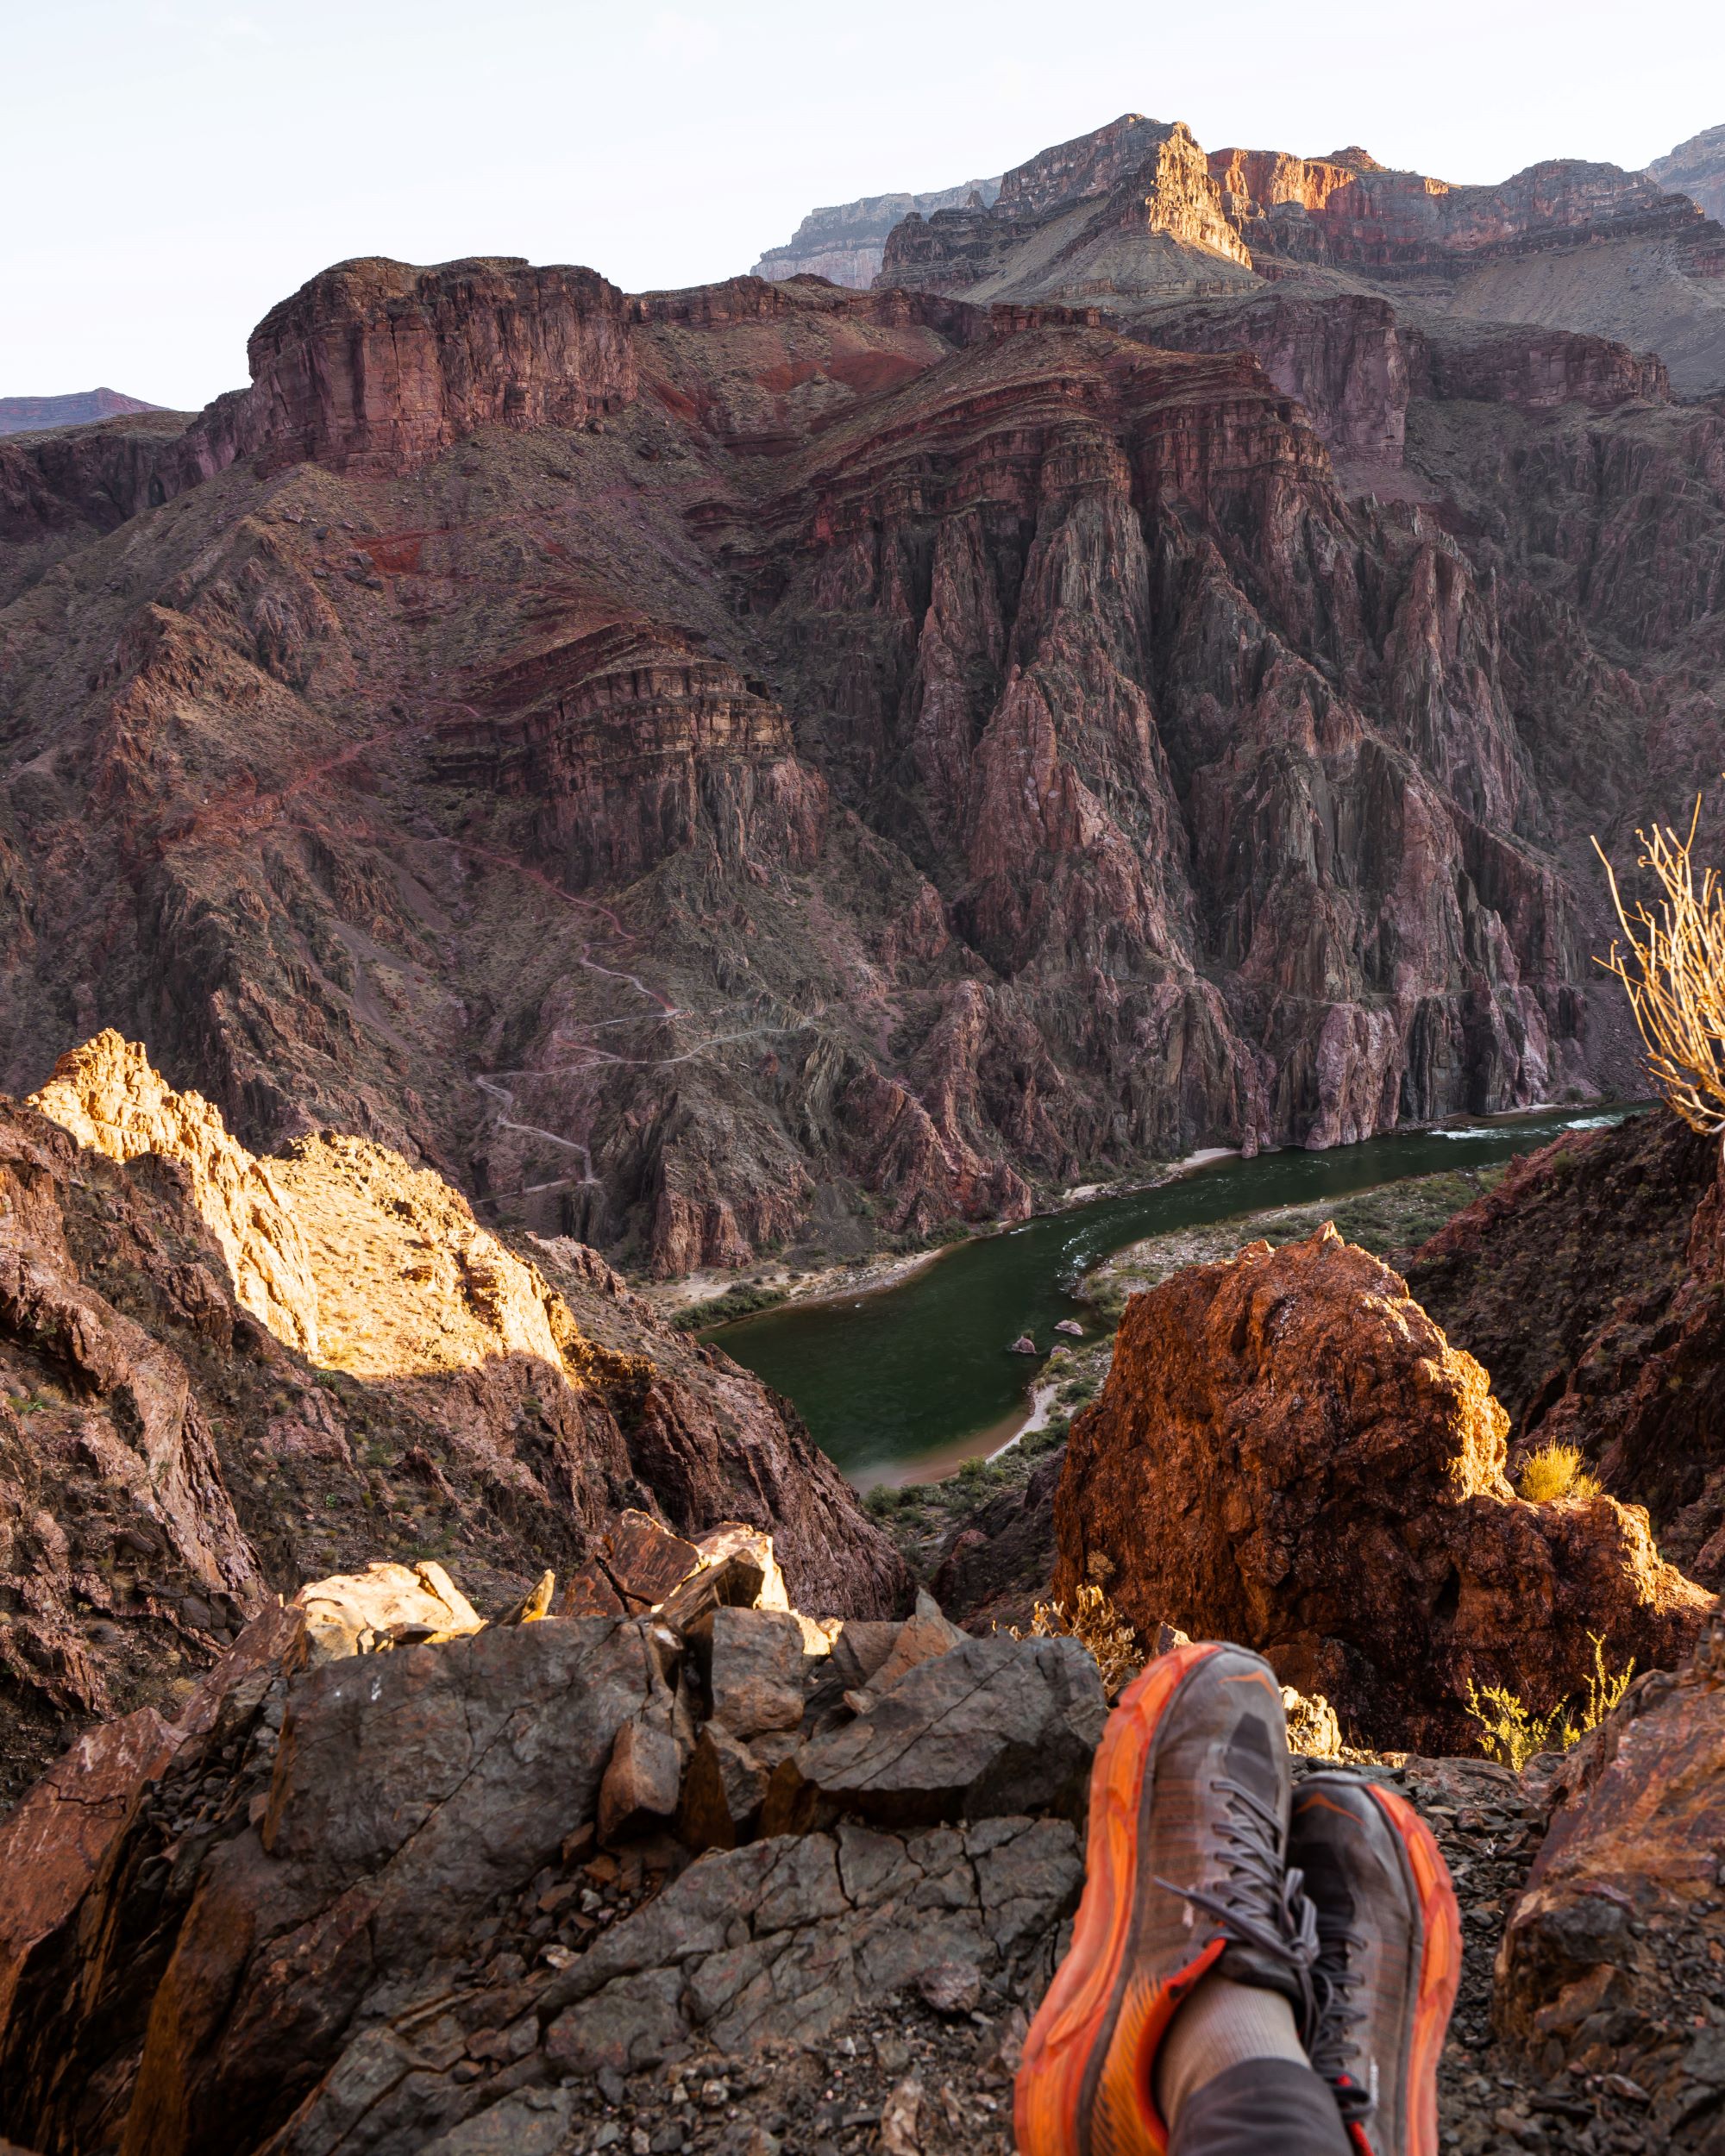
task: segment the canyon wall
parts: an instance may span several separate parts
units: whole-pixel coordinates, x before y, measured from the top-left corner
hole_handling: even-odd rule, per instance
[[[1633,1083],[1633,1050],[1589,969],[1603,921],[1589,843],[1708,772],[1717,744],[1725,471],[1716,411],[1669,403],[1659,365],[1594,336],[1410,319],[1380,298],[1273,285],[1211,250],[1241,290],[1113,322],[1095,308],[756,279],[630,299],[591,273],[506,263],[342,265],[272,312],[253,341],[254,385],[187,423],[154,415],[8,443],[0,454],[0,749],[1,1079],[28,1091],[66,1048],[113,1023],[210,1100],[254,1152],[335,1128],[458,1181],[491,1222],[584,1239],[661,1273],[736,1263],[775,1244],[832,1253],[1029,1209],[1038,1192],[1214,1143],[1332,1144],[1417,1119]],[[1113,155],[1145,155],[1201,223],[1215,181],[1184,129],[1149,132],[1009,174],[1006,204],[1112,181]]]

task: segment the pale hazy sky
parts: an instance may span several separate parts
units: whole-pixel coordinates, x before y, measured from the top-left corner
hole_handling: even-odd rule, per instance
[[[478,253],[589,264],[631,291],[699,282],[746,268],[814,204],[988,174],[1129,110],[1187,122],[1207,148],[1241,143],[1314,154],[1358,141],[1382,161],[1459,181],[1493,181],[1542,158],[1567,154],[1637,166],[1725,116],[1725,8],[1721,0],[1444,0],[1421,8],[1112,0],[881,0],[836,8],[771,0],[593,5],[590,0],[296,0],[289,6],[190,0],[6,0],[0,154],[0,396],[111,387],[185,408],[246,380],[245,337],[267,309],[330,261],[369,254],[430,263]]]

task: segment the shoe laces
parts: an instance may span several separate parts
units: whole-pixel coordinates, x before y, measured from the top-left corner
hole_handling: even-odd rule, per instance
[[[1320,1945],[1316,1908],[1303,1891],[1303,1873],[1285,1867],[1283,1829],[1276,1814],[1257,1796],[1228,1777],[1212,1781],[1211,1790],[1224,1799],[1225,1808],[1213,1826],[1226,1880],[1213,1890],[1157,1878],[1157,1883],[1214,1918],[1220,1934],[1283,1965],[1295,1980],[1301,1999],[1300,2023],[1302,2031],[1314,2026],[1318,2014],[1314,1977]]]
[[[1318,1920],[1319,1952],[1314,1971],[1315,2009],[1314,2028],[1306,2048],[1313,2070],[1333,2087],[1346,2124],[1364,2119],[1373,2108],[1373,2091],[1353,2078],[1351,2069],[1360,2051],[1353,2032],[1369,2016],[1354,2001],[1354,1994],[1362,1980],[1362,1971],[1354,1956],[1364,1950],[1364,1935],[1345,1923],[1327,1915]]]

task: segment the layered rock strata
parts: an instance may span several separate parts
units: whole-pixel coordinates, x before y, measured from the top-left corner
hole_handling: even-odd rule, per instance
[[[1477,1736],[1468,1714],[1473,1689],[1506,1689],[1540,1713],[1584,1694],[1599,1637],[1612,1667],[1673,1667],[1694,1638],[1710,1597],[1658,1555],[1644,1510],[1599,1495],[1532,1504],[1517,1499],[1504,1474],[1507,1418],[1477,1362],[1451,1346],[1389,1269],[1328,1228],[1276,1251],[1258,1243],[1228,1263],[1187,1269],[1128,1306],[1103,1395],[1074,1426],[1055,1502],[1057,1597],[1097,1580],[1143,1638],[1165,1622],[1198,1637],[1235,1638],[1264,1651],[1286,1683],[1330,1700],[1346,1729],[1371,1744],[1461,1750]]]
[[[1316,160],[1237,147],[1203,153],[1186,128],[1130,115],[1009,171],[993,204],[907,213],[886,241],[881,282],[983,299],[1089,304],[1130,319],[1172,300],[1227,301],[1266,279],[1293,292],[1350,298],[1375,290],[1422,320],[1528,324],[1596,335],[1661,355],[1684,389],[1701,392],[1725,385],[1725,233],[1710,214],[1707,136],[1644,174],[1565,159],[1539,164],[1496,185],[1458,186],[1418,173],[1387,170],[1356,146]],[[1678,166],[1697,184],[1679,192]]]
[[[1725,506],[1717,414],[1660,404],[1657,370],[1579,336],[1416,333],[1362,301],[1250,300],[1222,349],[1170,353],[1074,310],[756,280],[630,300],[590,274],[500,263],[342,266],[273,312],[256,337],[254,387],[182,427],[147,415],[0,451],[6,780],[0,816],[4,1080],[27,1091],[65,1049],[113,1019],[214,1103],[251,1151],[338,1128],[452,1175],[498,1220],[583,1240],[665,1274],[809,1238],[831,1249],[1026,1210],[1038,1188],[1217,1142],[1333,1144],[1416,1119],[1628,1082],[1634,1056],[1586,975],[1600,905],[1587,832],[1678,784],[1715,753]],[[1344,493],[1325,436],[1348,466],[1388,471],[1381,496]],[[1087,167],[1026,178],[1010,199],[1089,183]],[[1202,192],[1193,148],[1163,129],[1157,145]]]

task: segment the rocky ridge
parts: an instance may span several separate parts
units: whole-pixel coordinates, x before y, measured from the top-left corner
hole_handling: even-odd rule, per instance
[[[1131,116],[1043,153],[1006,174],[994,204],[908,214],[887,239],[881,282],[980,298],[1092,304],[1131,319],[1170,301],[1245,296],[1264,280],[1311,299],[1380,292],[1430,334],[1456,335],[1456,323],[1530,324],[1597,336],[1659,354],[1681,387],[1696,393],[1725,385],[1725,230],[1659,166],[1642,174],[1578,160],[1548,160],[1494,186],[1456,186],[1421,174],[1387,170],[1356,146],[1316,159],[1234,147],[1204,153],[1186,127]],[[1709,137],[1701,137],[1673,160],[1705,161]]]
[[[154,411],[162,408],[103,386],[89,392],[43,397],[0,397],[0,436],[83,425],[126,414]]]
[[[67,1056],[34,1103],[0,1106],[0,1796],[9,1796],[76,1727],[134,1705],[169,1706],[267,1597],[316,1573],[362,1564],[416,1533],[426,1555],[452,1552],[494,1608],[518,1599],[544,1560],[578,1564],[623,1510],[643,1507],[686,1534],[742,1517],[774,1533],[796,1590],[834,1610],[881,1615],[908,1589],[903,1565],[787,1407],[721,1355],[668,1331],[590,1250],[550,1242],[526,1260],[486,1231],[450,1188],[372,1143],[328,1134],[303,1140],[288,1157],[260,1162],[233,1141],[208,1103],[167,1089],[139,1049],[108,1034]]]
[[[1662,188],[1687,195],[1710,217],[1725,222],[1725,126],[1708,129],[1678,145],[1648,166],[1647,176]]]
[[[778,282],[800,275],[816,275],[841,286],[867,290],[881,270],[887,235],[901,218],[913,212],[925,216],[940,210],[992,204],[1001,185],[997,178],[969,181],[948,189],[919,193],[888,193],[812,210],[802,221],[788,243],[765,250],[750,274]]]

